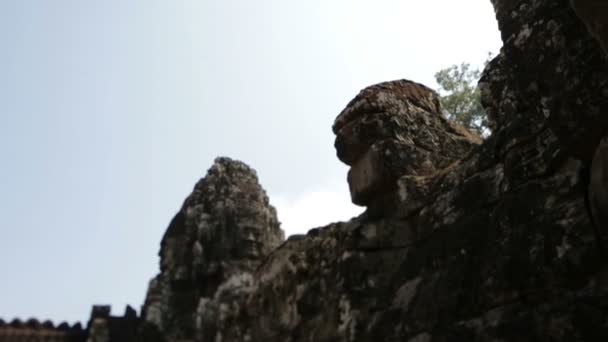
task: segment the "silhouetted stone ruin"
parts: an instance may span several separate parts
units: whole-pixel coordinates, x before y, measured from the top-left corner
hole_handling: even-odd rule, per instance
[[[333,128],[338,159],[350,166],[348,180],[353,203],[367,207],[365,213],[346,222],[333,223],[285,241],[277,216],[253,169],[239,161],[219,157],[176,213],[161,241],[159,272],[150,282],[140,318],[130,306],[122,317],[112,317],[108,306],[94,306],[86,328],[33,320],[0,321],[0,342],[29,341],[144,342],[227,341],[399,341],[422,342],[477,341],[608,341],[608,245],[606,240],[608,212],[608,7],[603,0],[492,0],[504,44],[500,52],[486,67],[479,85],[493,134],[485,140],[443,117],[436,92],[409,79],[386,82],[363,89],[336,118]]]
[[[0,320],[0,342],[25,342],[36,341],[45,342],[49,341],[58,342],[86,342],[86,332],[79,323],[71,326],[64,322],[55,327],[53,323],[49,321],[41,322],[35,319],[30,319],[24,322],[18,319],[15,319],[9,323]]]
[[[136,337],[137,329],[139,325],[139,319],[135,310],[128,305],[123,316],[110,316],[111,309],[110,306],[93,306],[90,318],[86,328],[82,327],[81,323],[77,323],[71,326],[67,323],[63,322],[56,326],[50,321],[39,322],[37,319],[29,319],[24,322],[18,319],[14,319],[9,324],[0,319],[0,342],[93,342],[116,341],[134,341]]]

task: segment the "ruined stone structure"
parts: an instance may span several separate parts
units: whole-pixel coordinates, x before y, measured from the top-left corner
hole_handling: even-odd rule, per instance
[[[363,89],[336,118],[333,128],[338,159],[350,166],[348,180],[353,202],[366,207],[365,213],[347,222],[334,223],[285,240],[273,209],[253,170],[241,162],[219,157],[174,217],[160,245],[160,272],[151,282],[139,319],[131,312],[111,323],[104,308],[96,308],[86,329],[75,331],[92,341],[396,341],[424,342],[461,341],[608,341],[608,265],[604,237],[608,231],[608,173],[606,140],[608,125],[608,56],[606,52],[608,11],[603,2],[590,0],[492,0],[505,46],[486,68],[479,84],[493,134],[484,141],[470,131],[443,119],[437,94],[424,86],[407,80],[386,82]],[[0,328],[0,341],[18,341],[1,337],[22,327],[4,324]]]
[[[123,316],[110,316],[111,309],[110,306],[94,306],[92,310],[90,319],[87,328],[87,337],[86,342],[98,342],[121,341],[134,341],[137,335],[139,324],[139,319],[136,310],[128,305]]]
[[[284,241],[284,233],[280,228],[275,209],[269,203],[268,197],[259,184],[255,171],[243,163],[226,158],[217,158],[205,177],[198,183],[170,224],[161,242],[160,261],[160,274],[151,281],[143,311],[142,334],[149,340],[154,340],[158,334],[171,341],[200,340],[214,340],[219,328],[217,318],[224,317],[226,321],[234,315],[231,303],[241,296],[239,292],[252,285],[254,272],[268,254]],[[225,305],[220,300],[230,300]]]
[[[352,167],[348,173],[348,181],[353,203],[368,207],[368,214],[382,215],[404,208],[412,199],[399,200],[399,196],[403,197],[405,189],[397,185],[398,179],[421,180],[433,175],[439,170],[444,170],[468,153],[475,146],[481,143],[480,137],[458,125],[448,121],[443,117],[438,96],[434,91],[422,85],[406,80],[401,80],[374,85],[361,91],[337,117],[332,129],[336,135],[335,145],[338,159]]]
[[[85,342],[86,338],[86,332],[79,323],[70,327],[66,322],[55,327],[52,322],[46,321],[41,323],[35,319],[31,319],[24,322],[16,319],[9,323],[0,320],[0,342],[27,342],[31,341],[74,342]]]
[[[124,316],[110,316],[110,306],[93,306],[88,324],[84,329],[79,322],[71,326],[65,322],[56,326],[50,321],[45,321],[41,323],[35,319],[30,319],[24,322],[14,318],[9,324],[0,319],[0,342],[98,342],[121,341],[135,341],[137,336],[137,330],[139,326],[139,319],[135,310],[127,305]]]

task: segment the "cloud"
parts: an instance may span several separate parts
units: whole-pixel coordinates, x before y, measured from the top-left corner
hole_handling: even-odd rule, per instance
[[[355,206],[351,203],[349,191],[337,186],[329,189],[310,191],[293,196],[291,198],[280,196],[271,196],[271,202],[276,207],[279,219],[282,224],[282,228],[287,236],[295,234],[304,234],[309,230],[313,228],[323,226],[333,222],[341,221],[345,221],[363,212],[364,208]]]

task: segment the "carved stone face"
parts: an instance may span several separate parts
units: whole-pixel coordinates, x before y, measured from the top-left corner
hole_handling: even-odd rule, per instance
[[[438,94],[425,86],[406,80],[398,80],[374,85],[361,91],[338,116],[334,123],[333,130],[336,135],[335,145],[338,158],[351,167],[347,176],[353,204],[371,207],[385,207],[386,200],[390,197],[394,197],[398,178],[405,176],[421,176],[430,175],[446,167],[463,156],[475,145],[481,143],[480,138],[462,127],[451,124],[443,118]]]
[[[250,225],[247,225],[239,228],[240,232],[238,240],[235,247],[235,257],[240,259],[241,258],[251,258],[256,259],[262,256],[262,244],[261,240],[263,237],[263,232],[258,225],[258,227]]]
[[[231,217],[227,219],[226,231],[231,236],[227,236],[230,246],[228,257],[226,258],[236,260],[250,259],[255,260],[261,258],[266,252],[263,247],[268,244],[269,236],[268,217],[267,210],[262,206],[252,206],[249,202],[247,207],[238,208]],[[247,203],[237,203],[237,206]]]
[[[197,257],[196,266],[204,274],[211,275],[240,264],[251,261],[257,261],[269,252],[277,243],[277,232],[278,222],[272,216],[272,212],[262,203],[244,199],[231,199],[229,207],[218,206],[210,213],[205,214],[206,219],[199,222],[197,239],[194,245],[198,247],[193,249]]]
[[[174,331],[176,336],[168,340],[186,340],[181,337],[191,334],[188,329],[195,325],[193,319],[197,309],[197,304],[201,298],[212,298],[222,283],[236,274],[254,271],[263,257],[284,240],[284,234],[280,228],[275,209],[271,206],[265,192],[259,183],[255,171],[243,163],[225,158],[218,158],[205,177],[199,181],[169,225],[161,244],[161,273],[157,278],[155,285],[150,287],[146,302],[147,321],[167,331]]]

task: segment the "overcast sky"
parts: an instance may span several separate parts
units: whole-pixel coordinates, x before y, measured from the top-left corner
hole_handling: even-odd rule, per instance
[[[480,66],[489,51],[496,53],[501,45],[490,0],[310,0],[302,1],[288,0],[164,0],[0,0],[0,219],[0,271],[0,317],[7,321],[15,317],[76,321],[87,319],[92,303],[113,304],[113,313],[121,313],[127,303],[140,308],[150,279],[158,272],[158,246],[164,230],[198,179],[204,175],[216,156],[223,155],[242,160],[255,168],[288,234],[307,232],[309,228],[352,217],[363,210],[350,204],[346,180],[346,168],[335,156],[331,126],[334,118],[360,89],[378,82],[407,77],[434,87],[433,74],[440,69],[466,60]]]

